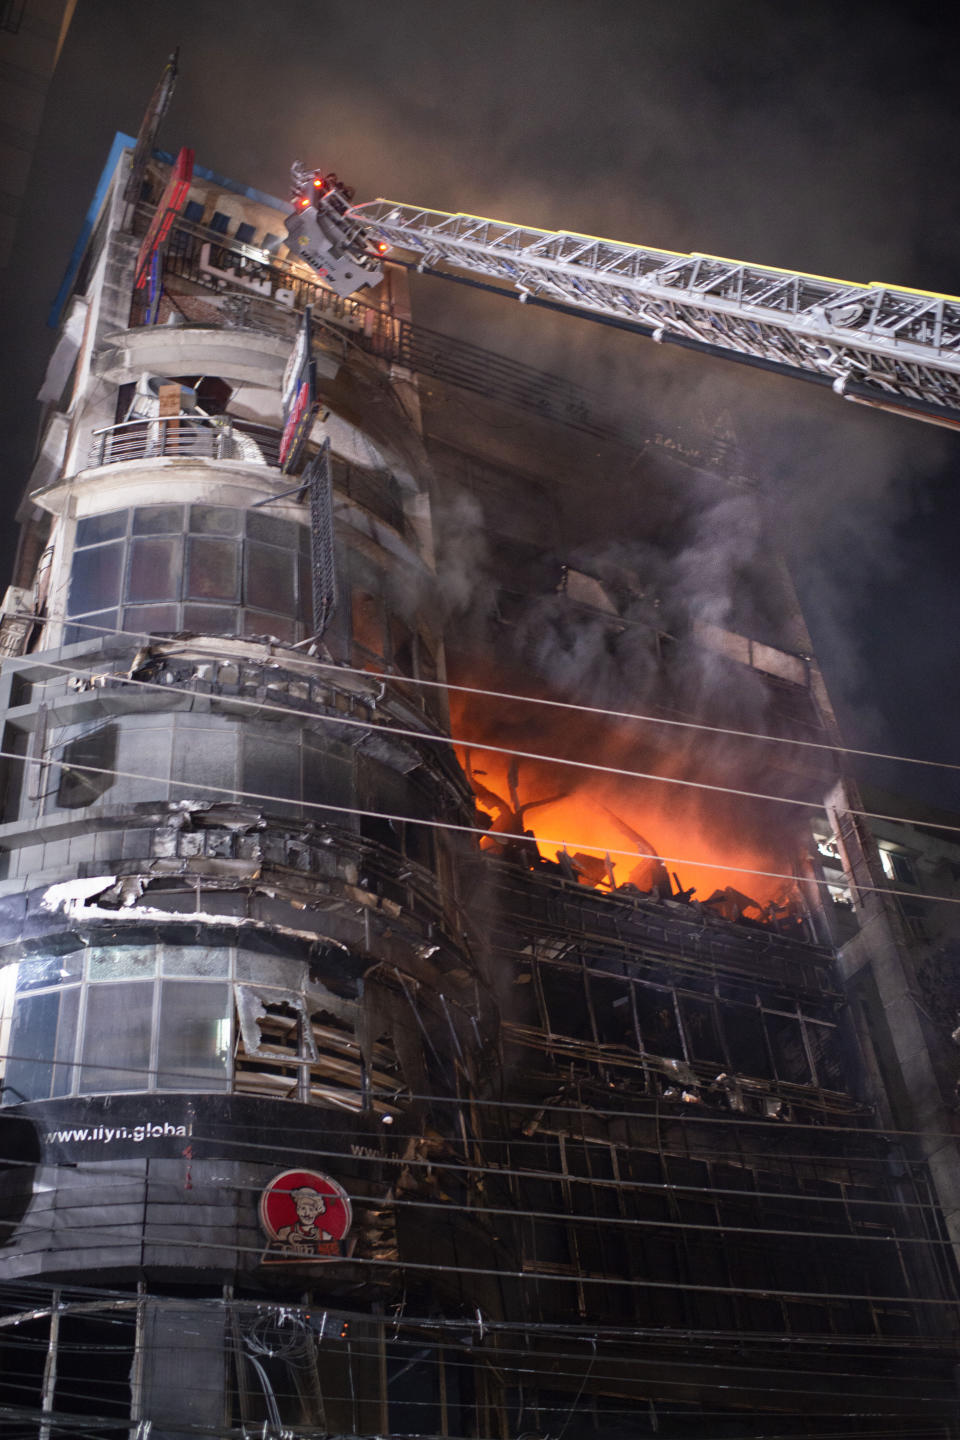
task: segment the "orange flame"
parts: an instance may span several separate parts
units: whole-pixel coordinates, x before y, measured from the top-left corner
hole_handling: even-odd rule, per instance
[[[458,695],[452,702],[454,735],[462,739],[477,737],[477,746],[457,745],[457,754],[477,797],[478,809],[491,818],[490,832],[480,847],[503,853],[510,837],[532,832],[545,859],[565,848],[581,883],[607,888],[628,884],[664,895],[686,891],[704,903],[725,890],[727,896],[713,900],[716,912],[735,919],[741,912],[755,920],[798,914],[799,896],[795,883],[780,877],[794,872],[789,847],[772,834],[768,843],[758,843],[756,817],[748,815],[748,801],[738,807],[725,797],[647,779],[611,777],[544,760],[517,760],[482,748],[484,742],[657,773],[676,774],[676,756],[670,764],[662,752],[644,765],[636,764],[636,734],[622,725],[591,726],[590,749],[570,756],[570,739],[580,739],[567,722],[557,722],[541,711],[532,734],[529,720],[524,720],[521,735],[506,714],[492,709],[493,704]]]

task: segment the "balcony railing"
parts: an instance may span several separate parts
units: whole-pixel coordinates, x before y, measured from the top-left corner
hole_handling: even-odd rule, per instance
[[[180,415],[146,420],[138,419],[93,431],[88,460],[89,468],[129,461],[161,457],[235,460],[278,467],[281,431],[225,416]]]

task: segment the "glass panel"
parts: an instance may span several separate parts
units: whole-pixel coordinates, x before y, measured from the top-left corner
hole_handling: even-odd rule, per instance
[[[289,813],[297,808],[293,803],[300,797],[300,763],[298,739],[295,731],[289,741],[264,737],[256,734],[245,734],[243,745],[243,789],[271,798],[265,802],[273,812]]]
[[[172,778],[196,787],[196,797],[208,794],[214,801],[223,801],[226,797],[224,791],[232,791],[236,783],[236,745],[235,734],[220,728],[207,728],[177,729],[174,742],[172,770]],[[174,786],[174,793],[181,796],[189,793],[191,800],[195,795],[182,784]]]
[[[191,975],[209,977],[229,976],[230,971],[230,949],[209,949],[197,946],[187,947],[161,946],[162,968],[164,975]]]
[[[67,980],[78,979],[82,973],[83,951],[77,950],[63,956],[34,956],[23,960],[19,963],[17,971],[16,988],[19,992],[58,985]]]
[[[177,600],[180,588],[181,544],[179,538],[152,538],[133,540],[126,594],[127,601]]]
[[[161,991],[158,1062],[158,1086],[170,1089],[226,1089],[230,1048],[230,1026],[231,992],[227,984],[200,984],[187,981],[168,981],[163,984]]]
[[[189,529],[193,532],[215,535],[234,535],[239,533],[241,526],[242,512],[230,508],[199,505],[193,505],[190,509]]]
[[[222,606],[186,605],[184,609],[183,629],[200,634],[223,635],[233,635],[238,633],[239,612],[235,608]]]
[[[298,991],[302,990],[306,981],[306,966],[304,962],[278,957],[266,955],[260,952],[237,950],[237,980],[256,982],[263,985],[283,987],[287,989]]]
[[[348,807],[357,804],[353,780],[353,767],[352,762],[329,752],[318,738],[306,733],[303,740],[304,798],[318,805],[329,806],[343,805]],[[348,818],[333,811],[319,810],[308,812],[309,818],[326,823],[350,824]]]
[[[76,1068],[74,1064],[77,1036],[77,1027],[81,987],[75,986],[60,992],[60,1011],[53,1076],[52,1093],[55,1097],[72,1093],[75,1084]]]
[[[175,632],[180,629],[179,607],[175,605],[152,605],[146,606],[128,607],[124,612],[123,627],[126,631],[145,636],[160,632]]]
[[[281,641],[293,642],[298,638],[296,622],[288,618],[247,609],[244,613],[242,633],[249,636],[257,636],[270,635]]]
[[[188,569],[187,594],[190,599],[234,601],[238,599],[239,569],[238,544],[233,541],[191,537],[188,544]]]
[[[80,1090],[97,1093],[147,1089],[154,987],[152,983],[125,982],[118,984],[95,985],[87,990],[87,1010],[84,1030]]]
[[[121,541],[91,549],[76,552],[73,559],[68,602],[68,615],[79,615],[103,610],[116,604],[119,598],[121,572],[124,546]]]
[[[179,533],[183,530],[183,507],[179,505],[159,505],[135,509],[132,529],[134,534],[156,534]]]
[[[111,610],[87,616],[81,624],[66,626],[64,633],[64,645],[69,645],[93,639],[103,634],[115,632],[117,625],[117,610]]]
[[[9,1044],[9,1057],[4,1077],[3,1101],[10,1104],[48,1097],[51,1089],[60,1001],[60,993],[53,992],[17,1000]]]
[[[296,608],[296,568],[293,555],[288,551],[262,545],[248,540],[246,547],[246,603],[252,607],[293,615]]]
[[[155,948],[136,949],[131,947],[105,947],[90,949],[88,953],[88,980],[95,981],[151,978],[157,971],[157,960]]]
[[[56,803],[65,808],[81,808],[92,803],[113,785],[116,760],[118,730],[116,724],[110,723],[71,741],[63,748]]]
[[[261,510],[249,510],[247,514],[246,533],[250,538],[274,545],[292,549],[298,548],[299,532],[306,534],[306,528],[293,522],[269,515]]]
[[[78,521],[76,533],[75,547],[80,548],[110,540],[123,536],[126,532],[127,511],[122,510],[116,512],[88,517]]]

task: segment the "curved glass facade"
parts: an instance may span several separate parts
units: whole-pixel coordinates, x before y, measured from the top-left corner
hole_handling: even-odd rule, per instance
[[[311,632],[310,538],[308,527],[255,509],[245,510],[202,504],[163,504],[109,512],[78,521],[67,605],[66,644],[118,629],[138,633],[191,631],[209,634],[270,636],[293,643]]]
[[[347,1108],[360,1108],[366,1086],[365,1071],[349,1014],[351,1005],[308,983],[306,961],[240,948],[149,944],[92,946],[62,954],[38,954],[11,966],[12,1018],[3,1091],[4,1105],[71,1095],[148,1091],[237,1092],[338,1103]],[[392,1082],[393,1057],[382,1044],[377,1046],[379,1082]]]

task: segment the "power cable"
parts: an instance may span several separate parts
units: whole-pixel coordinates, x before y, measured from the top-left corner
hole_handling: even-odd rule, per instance
[[[102,677],[116,683],[159,692],[168,698],[175,693],[197,695],[209,704],[220,701],[233,707],[246,705],[256,714],[272,712],[287,718],[305,718],[317,723],[379,731],[388,736],[445,745],[581,770],[622,779],[641,780],[776,804],[782,804],[825,813],[823,802],[769,794],[739,788],[605,765],[476,741],[420,729],[412,730],[391,725],[384,725],[341,715],[332,715],[247,697],[221,696],[189,690],[173,691],[169,685],[137,679],[121,672],[109,672]],[[845,814],[906,825],[917,823],[908,817],[850,808]],[[960,834],[960,823],[923,821],[925,827]],[[76,667],[46,662],[46,667],[70,674],[76,674]],[[674,857],[650,857],[634,851],[641,858],[662,858],[673,863],[706,864],[710,862],[676,861]],[[543,844],[562,843],[542,839]],[[349,672],[369,676],[372,672]],[[33,758],[20,756],[21,761]],[[32,763],[53,763],[36,760]]]
[[[403,1086],[389,1089],[374,1086],[367,1091],[371,1099],[397,1100],[520,1112],[529,1112],[540,1117],[552,1113],[568,1119],[573,1113],[621,1119],[649,1120],[653,1112],[580,1103],[575,1107],[548,1100],[537,1101],[503,1100],[474,1095],[469,1096],[411,1092]],[[726,1116],[678,1111],[665,1117],[673,1121],[683,1115],[684,1123],[698,1126],[733,1125],[745,1132],[757,1129],[775,1129],[780,1135],[801,1131],[852,1136],[862,1140],[886,1140],[890,1137],[951,1140],[960,1144],[960,1131],[910,1130],[891,1127],[869,1128],[862,1126],[796,1121],[760,1116]],[[80,1068],[83,1062],[74,1059],[62,1059],[0,1051],[0,1059],[14,1059],[21,1062]],[[156,1070],[148,1066],[111,1065],[102,1068],[138,1075],[154,1075]],[[285,1127],[285,1133],[312,1133],[311,1127]],[[786,1150],[773,1152],[782,1158],[807,1158]],[[185,1072],[186,1077],[209,1079],[208,1072]],[[833,1159],[851,1160],[849,1156],[812,1156],[814,1160]],[[491,1137],[491,1143],[518,1143],[507,1137]],[[568,1136],[565,1138],[592,1143],[587,1136]],[[132,1092],[94,1092],[89,1095]],[[80,1127],[62,1126],[63,1131]],[[369,1136],[370,1131],[356,1131],[361,1134]],[[137,1090],[136,1094],[155,1092]],[[78,1097],[54,1097],[61,1100]],[[241,985],[255,982],[237,981]],[[164,1090],[158,1093],[175,1093]]]
[[[612,1275],[564,1274],[526,1269],[510,1270],[502,1267],[450,1265],[398,1258],[386,1259],[353,1255],[336,1258],[325,1256],[324,1267],[335,1272],[338,1267],[357,1267],[364,1269],[479,1277],[538,1284],[542,1282],[581,1286],[616,1286],[633,1290],[648,1290],[747,1297],[751,1299],[830,1302],[858,1302],[873,1305],[919,1306],[937,1307],[960,1312],[960,1301],[956,1298],[782,1289],[774,1287],[722,1286],[689,1282],[636,1279]],[[264,1247],[163,1237],[150,1237],[148,1232],[139,1233],[133,1243],[138,1250],[143,1245],[157,1249],[219,1251],[228,1256],[241,1255],[262,1256]],[[117,1245],[116,1232],[112,1227],[78,1226],[60,1226],[58,1236],[77,1229],[88,1235],[102,1234]],[[103,1242],[94,1241],[86,1246],[75,1246],[75,1250],[100,1250]],[[48,1246],[32,1255],[56,1255],[56,1247]]]
[[[622,711],[535,696],[418,677],[383,674],[378,679],[405,686],[411,685],[499,700],[547,707],[606,718],[646,723],[774,744],[783,744],[864,758],[958,771],[960,763],[929,760],[829,743],[743,730],[628,711]],[[314,668],[369,678],[376,673],[339,662],[330,662],[310,657],[309,665]],[[159,644],[165,643],[156,634],[144,631],[114,630],[110,632],[140,641],[146,640]],[[102,636],[104,628],[71,619],[67,623],[76,628],[88,629]],[[34,617],[37,623],[54,623],[51,617]],[[51,664],[42,660],[35,651],[33,663]],[[29,662],[31,656],[15,657]]]
[[[105,775],[183,789],[227,796],[233,800],[246,799],[342,815],[350,815],[387,821],[393,824],[412,824],[444,831],[489,838],[490,832],[480,827],[338,804],[273,795],[244,789],[156,776],[110,767],[73,763],[46,757],[41,762],[20,753],[0,749],[0,758],[14,760],[22,764],[41,764],[84,774]],[[643,852],[638,848],[628,850],[616,847],[603,847],[608,855],[657,860],[680,866],[686,865],[732,873],[797,882],[797,875],[702,860]],[[895,896],[913,900],[927,900],[938,903],[960,905],[960,896],[933,895],[926,892],[868,885],[857,881],[852,885],[858,893]],[[554,845],[562,849],[579,846],[587,850],[599,848],[591,842],[542,836],[511,835],[506,837],[511,844],[524,844],[528,846]],[[823,888],[835,887],[836,881],[811,879],[807,883]],[[750,795],[745,791],[730,791],[741,796]],[[875,815],[870,818],[889,819],[897,818]],[[802,804],[806,802],[785,800],[784,803]],[[754,795],[758,800],[772,797]],[[670,783],[693,784],[687,781]]]

